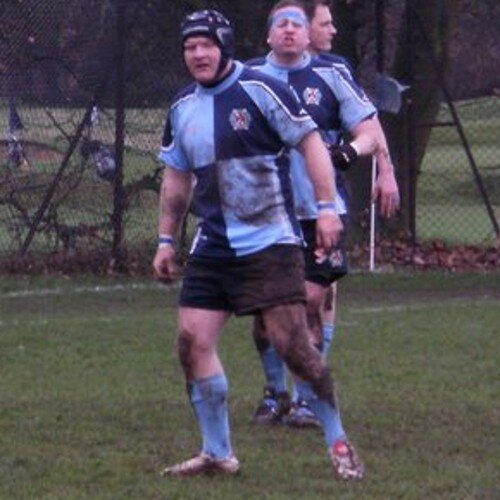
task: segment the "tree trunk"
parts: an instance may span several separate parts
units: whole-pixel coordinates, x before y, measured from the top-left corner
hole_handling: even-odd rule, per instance
[[[408,0],[404,3],[394,0],[384,0],[384,45],[386,52],[383,57],[384,71],[403,83],[411,85],[411,89],[405,92],[402,109],[398,115],[381,112],[380,117],[384,127],[395,166],[402,196],[402,208],[399,219],[390,223],[383,222],[380,226],[383,232],[392,234],[397,232],[414,233],[417,173],[425,152],[433,125],[442,99],[442,91],[437,68],[445,75],[448,67],[448,48],[458,9],[457,0]],[[352,17],[352,6],[346,6],[344,2],[336,1],[336,16],[344,20],[351,11],[351,25],[345,25],[342,29],[357,30],[356,39],[359,64],[357,73],[361,83],[374,100],[375,94],[375,78],[377,71],[377,59],[375,37],[375,2],[356,2],[356,17]],[[352,233],[354,238],[360,237],[358,228],[364,229],[367,225],[367,213],[369,204],[371,161],[365,161],[358,167],[349,172],[348,179],[352,195],[351,206]],[[343,36],[338,45],[346,55],[350,52],[344,44],[352,43],[352,37]]]
[[[404,27],[396,55],[393,71],[395,78],[412,86],[406,96],[404,113],[395,116],[385,117],[386,130],[389,135],[395,162],[398,166],[398,173],[403,199],[403,229],[416,237],[415,223],[418,174],[442,99],[442,86],[449,64],[449,44],[457,10],[457,2],[453,0],[407,0]]]

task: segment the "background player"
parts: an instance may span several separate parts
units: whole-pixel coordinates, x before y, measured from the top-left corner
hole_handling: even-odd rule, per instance
[[[308,49],[312,56],[319,57],[330,62],[345,76],[348,81],[355,81],[350,63],[345,58],[331,52],[334,39],[338,32],[334,23],[332,12],[332,2],[328,0],[305,0],[304,5],[305,11],[310,23]],[[386,138],[377,114],[371,118],[379,146],[375,154],[378,172],[371,199],[379,201],[380,214],[386,218],[390,218],[394,216],[399,208],[400,202],[399,190],[394,173],[394,168],[390,156]],[[323,348],[326,356],[336,331],[336,319],[337,281],[331,287],[330,295],[326,299],[323,314],[323,331],[324,335]]]
[[[304,106],[319,125],[324,141],[330,146],[335,163],[344,168],[360,154],[369,155],[384,150],[384,144],[377,141],[377,132],[372,119],[375,109],[364,93],[352,79],[348,79],[328,61],[312,58],[307,51],[309,43],[309,24],[301,2],[290,0],[282,0],[275,5],[269,16],[268,42],[272,50],[268,55],[248,62],[250,66],[289,83],[301,99]],[[304,158],[296,151],[292,151],[292,177],[296,208],[307,243],[305,252],[306,264],[306,280],[308,321],[314,336],[314,342],[325,355],[332,336],[333,325],[322,318],[322,308],[327,298],[331,283],[344,276],[347,271],[346,253],[343,242],[330,254],[319,259],[315,253],[314,230],[317,213],[310,185],[304,174]],[[266,339],[262,324],[256,319],[254,326],[254,337],[262,360],[266,378],[264,397],[255,414],[255,422],[264,424],[282,421],[295,426],[317,425],[317,421],[305,402],[296,395],[290,411],[288,405],[286,371],[282,360]],[[336,176],[340,195],[335,204],[335,210],[342,214],[346,214],[345,195],[342,177]],[[389,183],[379,175],[378,184],[381,195],[385,198],[391,196],[393,177]],[[351,133],[351,142],[343,142],[343,130]]]

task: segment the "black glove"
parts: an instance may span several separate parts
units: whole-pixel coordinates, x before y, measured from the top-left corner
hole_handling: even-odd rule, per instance
[[[331,149],[331,157],[333,164],[336,169],[344,171],[354,164],[357,159],[358,155],[356,151],[350,144],[347,143],[340,146]]]

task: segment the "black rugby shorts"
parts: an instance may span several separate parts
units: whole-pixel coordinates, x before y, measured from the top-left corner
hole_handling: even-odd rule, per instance
[[[300,302],[305,303],[304,268],[304,257],[301,247],[294,245],[274,245],[266,249],[248,256],[219,259],[211,259],[192,256],[188,260],[182,284],[179,301],[179,306],[204,309],[229,311],[237,315],[253,314],[270,307],[284,304]]]
[[[347,274],[348,270],[347,252],[345,246],[345,229],[347,221],[345,216],[340,216],[344,226],[344,231],[342,232],[340,241],[329,254],[326,259],[318,263],[314,254],[316,234],[316,220],[301,220],[300,222],[306,244],[304,248],[305,270],[305,280],[326,287],[327,287]]]

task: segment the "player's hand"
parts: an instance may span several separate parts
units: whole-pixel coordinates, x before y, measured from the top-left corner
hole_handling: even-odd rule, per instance
[[[349,144],[347,143],[340,146],[330,146],[330,153],[333,165],[336,169],[344,171],[349,169],[356,161],[358,157],[358,154],[354,148]]]
[[[329,211],[324,211],[319,213],[316,223],[316,247],[318,254],[316,256],[320,258],[322,254],[328,255],[336,244],[339,242],[343,226],[341,219],[337,214]]]
[[[395,177],[393,173],[380,173],[377,177],[372,195],[372,201],[378,201],[381,215],[386,218],[391,218],[396,214],[400,207],[400,196],[398,186]]]
[[[158,249],[153,261],[153,270],[155,278],[163,282],[169,283],[177,279],[180,273],[179,268],[175,261],[175,250],[173,246],[169,245]]]

